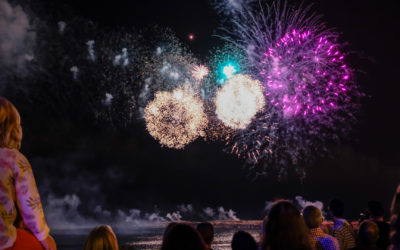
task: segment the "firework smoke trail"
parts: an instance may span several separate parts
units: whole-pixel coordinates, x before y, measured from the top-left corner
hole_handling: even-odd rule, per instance
[[[78,73],[79,71],[78,67],[74,66],[69,70],[73,73],[73,76],[74,80],[77,80]]]
[[[198,66],[195,66],[192,72],[192,73],[196,80],[201,80],[205,77],[204,76],[208,75],[208,71],[209,72],[207,68],[202,65]]]
[[[263,96],[263,88],[258,80],[253,80],[250,76],[238,74],[229,79],[220,90],[219,89],[216,95],[216,113],[219,119],[226,125],[234,129],[245,129],[257,112],[263,108],[265,104],[265,100]]]
[[[92,40],[91,40],[86,43],[88,46],[88,50],[89,56],[87,57],[93,61],[95,61],[95,58],[93,46],[95,42]]]
[[[200,98],[192,94],[186,89],[179,87],[171,93],[166,91],[162,92],[157,92],[153,101],[149,103],[145,109],[145,113],[144,117],[146,122],[146,127],[150,134],[157,140],[159,140],[161,145],[173,148],[182,149],[186,145],[196,139],[197,137],[205,135],[204,131],[207,125],[207,118],[204,112],[203,103]]]
[[[230,152],[241,153],[237,148],[238,143],[247,145],[247,149],[253,147],[259,151],[259,159],[265,159],[265,164],[272,163],[283,165],[297,165],[300,160],[312,160],[311,150],[319,152],[326,150],[325,141],[331,139],[336,140],[347,134],[355,120],[354,115],[359,108],[359,99],[363,96],[354,80],[355,78],[354,70],[345,63],[345,55],[343,51],[343,45],[338,42],[339,38],[338,34],[326,28],[319,15],[307,15],[311,6],[289,6],[285,0],[283,6],[279,0],[270,5],[259,2],[255,3],[242,1],[241,9],[237,9],[232,18],[233,29],[225,29],[229,34],[221,37],[233,46],[247,53],[252,75],[261,81],[265,89],[264,93],[267,99],[267,106],[265,112],[269,114],[270,122],[260,121],[254,119],[250,125],[252,132],[264,133],[263,123],[275,128],[269,132],[268,138],[273,142],[272,147],[270,141],[258,143],[253,133],[236,133],[231,140]],[[254,164],[258,162],[250,153],[248,157],[248,163]]]

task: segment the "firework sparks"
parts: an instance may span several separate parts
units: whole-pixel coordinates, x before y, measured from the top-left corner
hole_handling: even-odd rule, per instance
[[[234,129],[245,129],[251,121],[255,114],[263,108],[265,104],[265,100],[263,96],[263,88],[258,80],[253,80],[250,76],[238,74],[228,80],[223,87],[217,92],[216,99],[216,113],[219,119],[226,125]]]
[[[236,71],[234,67],[230,65],[229,65],[225,67],[224,66],[223,72],[229,80],[230,77],[231,78]]]
[[[186,145],[196,139],[197,137],[206,135],[204,131],[208,123],[206,115],[203,108],[203,102],[197,96],[191,95],[189,91],[179,88],[171,92],[157,92],[153,101],[149,103],[145,109],[145,113],[144,117],[146,122],[147,131],[157,140],[159,140],[161,145],[173,148],[182,149]]]
[[[204,76],[208,75],[208,68],[202,65],[198,66],[195,66],[192,72],[193,76],[198,80],[202,80]]]
[[[243,1],[241,7],[233,16],[233,29],[228,31],[232,36],[221,37],[236,47],[247,53],[249,63],[253,77],[260,80],[263,87],[267,105],[266,109],[274,124],[267,137],[275,144],[258,140],[260,135],[264,133],[266,120],[253,119],[251,132],[248,128],[232,138],[229,151],[238,154],[246,152],[248,161],[253,164],[258,163],[257,159],[264,159],[266,164],[273,162],[280,165],[297,164],[301,160],[312,160],[313,155],[312,151],[323,153],[326,148],[324,144],[326,140],[336,140],[348,134],[352,124],[355,120],[354,115],[359,109],[360,98],[364,96],[355,82],[354,70],[343,62],[346,55],[342,52],[343,45],[338,42],[339,34],[325,28],[325,24],[321,22],[319,15],[306,15],[310,7],[302,7],[289,6],[285,0],[283,7],[278,0],[269,5],[253,5],[248,1]],[[247,150],[238,150],[239,146]]]

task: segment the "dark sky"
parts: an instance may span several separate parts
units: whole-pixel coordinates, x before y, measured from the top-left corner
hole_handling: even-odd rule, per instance
[[[112,152],[120,164],[113,165],[111,158],[102,159],[110,166],[99,170],[112,177],[108,180],[96,176],[95,167],[67,170],[62,172],[74,180],[70,192],[82,195],[93,186],[96,193],[87,206],[102,205],[109,209],[138,207],[145,210],[157,204],[162,211],[169,212],[178,204],[193,204],[200,208],[221,206],[235,210],[240,219],[261,219],[265,202],[278,197],[292,199],[299,195],[310,201],[320,200],[326,205],[332,197],[344,199],[348,209],[346,215],[352,219],[358,218],[358,214],[364,210],[369,200],[380,200],[388,209],[396,187],[400,182],[399,155],[400,151],[399,102],[400,45],[400,2],[395,0],[317,0],[312,10],[324,15],[323,19],[329,28],[335,28],[342,33],[343,40],[349,42],[349,48],[362,53],[362,58],[350,57],[350,64],[364,72],[358,74],[358,81],[369,97],[365,98],[357,126],[349,141],[344,141],[340,148],[332,146],[334,153],[333,158],[316,160],[315,164],[306,167],[307,177],[302,181],[293,173],[289,174],[288,179],[280,182],[272,170],[271,176],[253,179],[254,175],[247,176],[250,170],[242,168],[245,162],[222,152],[223,144],[209,143],[199,139],[182,150],[164,149],[145,132],[139,133],[126,138],[124,131],[105,132],[93,139],[108,146],[102,149],[81,150],[78,154],[87,154],[88,163],[92,157],[102,157],[102,152]],[[80,16],[90,19],[108,27],[125,26],[143,27],[151,23],[157,23],[172,28],[183,42],[187,43],[193,52],[203,58],[211,48],[224,44],[219,39],[212,36],[219,25],[219,19],[206,0],[134,0],[129,1],[61,0]],[[46,169],[39,167],[47,158],[43,157],[31,160],[38,170],[34,173],[43,184],[42,193],[52,175],[61,175],[59,170],[47,170],[48,174],[40,173]],[[67,190],[54,190],[55,194],[64,195]],[[59,182],[69,182],[69,178],[59,177]],[[187,38],[191,33],[195,38],[192,42]],[[63,159],[73,159],[73,153]],[[306,0],[306,5],[313,2]],[[49,153],[48,158],[55,158]]]

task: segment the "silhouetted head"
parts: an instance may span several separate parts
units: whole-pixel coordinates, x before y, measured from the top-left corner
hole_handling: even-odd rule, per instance
[[[384,212],[384,208],[383,204],[377,201],[372,201],[368,202],[368,207],[370,211],[372,219],[373,218],[379,218],[383,216]]]
[[[375,244],[379,237],[379,229],[376,223],[370,220],[364,220],[366,221],[362,222],[359,228],[358,233],[358,238],[361,244],[370,246]]]
[[[329,204],[329,209],[332,215],[337,218],[342,218],[344,213],[344,206],[345,208],[344,202],[338,199],[332,199]]]
[[[309,229],[319,228],[323,221],[322,213],[321,212],[317,207],[313,206],[307,206],[303,211],[303,218],[306,224]]]
[[[19,149],[21,145],[22,135],[22,129],[20,125],[21,121],[20,116],[18,112],[11,102],[4,98],[0,96],[0,148]]]
[[[135,250],[135,248],[133,244],[128,244],[126,245],[121,246],[120,245],[119,250]]]
[[[178,224],[177,222],[172,222],[168,224],[165,230],[163,237],[163,239],[165,239],[167,232],[174,226]]]
[[[309,239],[309,231],[300,213],[300,212],[294,204],[288,201],[282,200],[275,202],[268,213],[261,245],[261,250],[311,250],[311,245]]]
[[[214,228],[212,224],[207,222],[203,222],[203,223],[198,224],[196,228],[198,232],[199,232],[207,246],[209,246],[210,247],[214,239]]]
[[[248,233],[244,231],[238,231],[233,235],[231,246],[232,250],[256,250],[258,249],[258,245],[252,236]]]
[[[105,225],[101,225],[94,228],[89,235],[85,245],[84,250],[118,250],[118,245],[116,237],[113,231],[110,226]]]
[[[161,247],[161,250],[206,250],[206,246],[201,236],[194,227],[190,225],[181,223],[180,224],[174,225],[166,234]]]

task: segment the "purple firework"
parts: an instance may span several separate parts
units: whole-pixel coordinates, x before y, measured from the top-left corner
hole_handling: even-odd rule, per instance
[[[260,73],[264,78],[264,82],[266,86],[266,95],[270,102],[271,106],[276,107],[277,111],[281,108],[284,117],[290,119],[294,116],[311,116],[317,113],[326,113],[336,109],[341,100],[346,100],[348,88],[352,88],[352,84],[347,84],[353,72],[353,69],[348,69],[344,63],[344,54],[339,51],[340,45],[335,42],[335,38],[326,36],[317,37],[309,31],[298,31],[294,30],[289,34],[285,34],[277,43],[270,47],[264,54],[265,58],[261,64],[265,64]]]
[[[345,63],[346,55],[343,51],[343,44],[339,43],[339,34],[333,31],[325,28],[325,24],[320,21],[320,16],[315,14],[307,15],[311,6],[289,6],[286,1],[282,6],[279,0],[269,5],[261,2],[243,1],[240,10],[232,18],[231,29],[225,29],[229,35],[221,37],[234,46],[246,52],[253,76],[261,81],[265,89],[266,106],[264,113],[255,118],[245,130],[238,131],[231,139],[231,146],[228,150],[246,158],[250,164],[255,164],[263,160],[266,165],[272,164],[276,166],[298,165],[303,160],[309,160],[313,158],[313,152],[321,152],[325,150],[326,141],[331,139],[336,140],[348,133],[355,119],[354,115],[359,108],[359,100],[363,95],[355,81],[354,70]]]

